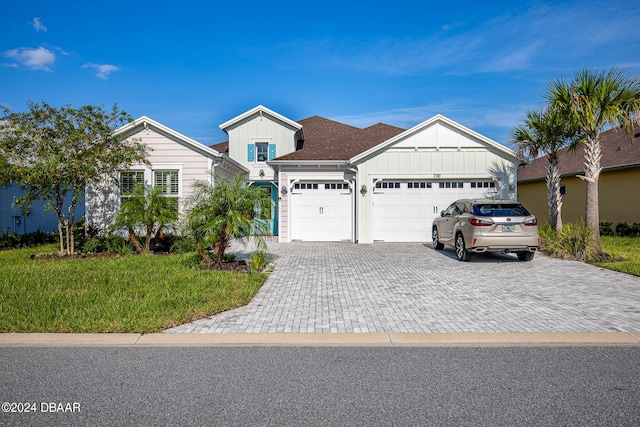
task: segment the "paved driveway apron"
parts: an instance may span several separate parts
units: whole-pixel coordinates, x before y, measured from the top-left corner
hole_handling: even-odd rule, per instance
[[[406,332],[438,333],[457,332],[559,332],[640,331],[640,278],[576,262],[552,259],[539,254],[530,262],[521,262],[511,255],[477,255],[468,263],[458,262],[452,250],[434,251],[430,245],[405,243],[354,244],[350,243],[309,243],[297,242],[282,244],[271,242],[268,248],[276,264],[274,271],[253,300],[246,306],[167,330],[172,333],[226,333],[311,332],[316,333],[369,332],[397,333]]]

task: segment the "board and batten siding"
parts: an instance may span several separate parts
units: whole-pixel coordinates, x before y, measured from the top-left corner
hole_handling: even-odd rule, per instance
[[[375,179],[420,179],[439,180],[456,179],[461,180],[478,178],[487,179],[494,175],[490,170],[498,168],[514,168],[513,159],[482,142],[443,123],[436,123],[404,138],[380,152],[373,154],[357,163],[358,173],[357,189],[365,185],[367,189],[365,195],[357,193],[358,213],[357,227],[358,241],[362,243],[369,243],[373,242],[372,231],[372,196]],[[497,174],[501,182],[507,183],[507,174]],[[504,185],[502,197],[508,197],[509,185]]]
[[[229,156],[244,166],[249,169],[249,180],[269,181],[274,179],[274,171],[265,162],[249,162],[248,157],[248,145],[258,142],[265,142],[269,144],[275,144],[276,149],[275,156],[276,158],[295,151],[295,137],[296,129],[266,114],[261,115],[255,114],[250,117],[236,124],[227,130],[229,137]],[[260,169],[264,172],[264,176],[260,176]]]
[[[290,212],[289,203],[291,190],[289,187],[289,181],[287,172],[280,172],[278,176],[279,177],[278,184],[278,216],[279,214],[278,223],[278,238],[280,242],[286,242],[290,241],[290,234],[289,230],[290,218]],[[287,190],[287,194],[282,194],[281,190],[284,186]]]

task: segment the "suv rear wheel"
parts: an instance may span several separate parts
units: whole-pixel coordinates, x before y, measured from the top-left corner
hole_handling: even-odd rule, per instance
[[[472,253],[467,251],[462,233],[457,233],[455,241],[455,250],[458,260],[463,261],[468,261],[471,259]]]
[[[519,260],[524,261],[530,261],[534,258],[535,252],[517,252],[517,256]]]

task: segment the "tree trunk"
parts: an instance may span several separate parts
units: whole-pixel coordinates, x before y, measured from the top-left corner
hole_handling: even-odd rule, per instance
[[[562,218],[561,214],[562,200],[560,192],[560,175],[558,161],[557,159],[553,159],[548,163],[546,180],[548,193],[548,199],[550,219],[551,227],[559,232],[562,230]]]
[[[149,254],[150,250],[150,246],[151,238],[153,234],[153,222],[148,222],[146,225],[145,244],[145,248],[146,254]]]
[[[214,265],[214,261],[209,255],[202,247],[198,246],[196,250],[203,260],[208,264],[209,268],[210,268]]]
[[[138,254],[143,254],[144,250],[139,241],[133,229],[129,228],[128,230],[129,240],[133,245],[135,249]]]
[[[221,268],[224,260],[224,253],[228,244],[229,244],[230,237],[227,232],[223,229],[220,234],[214,245],[213,254],[213,260],[217,268]]]
[[[586,187],[586,213],[585,218],[586,226],[591,230],[593,235],[598,257],[602,254],[599,225],[599,201],[598,186],[599,176],[601,169],[601,148],[596,134],[594,135],[588,135],[585,147],[585,151],[583,163],[584,167]]]
[[[64,227],[62,222],[58,221],[59,240],[60,248],[60,255],[64,255],[65,254],[64,241]]]

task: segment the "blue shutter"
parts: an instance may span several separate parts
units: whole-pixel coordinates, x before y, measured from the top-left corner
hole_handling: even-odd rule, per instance
[[[276,145],[274,144],[269,144],[268,149],[269,149],[268,154],[268,160],[271,160],[275,158],[276,156]]]
[[[254,144],[248,144],[248,161],[250,162],[254,162],[255,160],[255,148]]]

